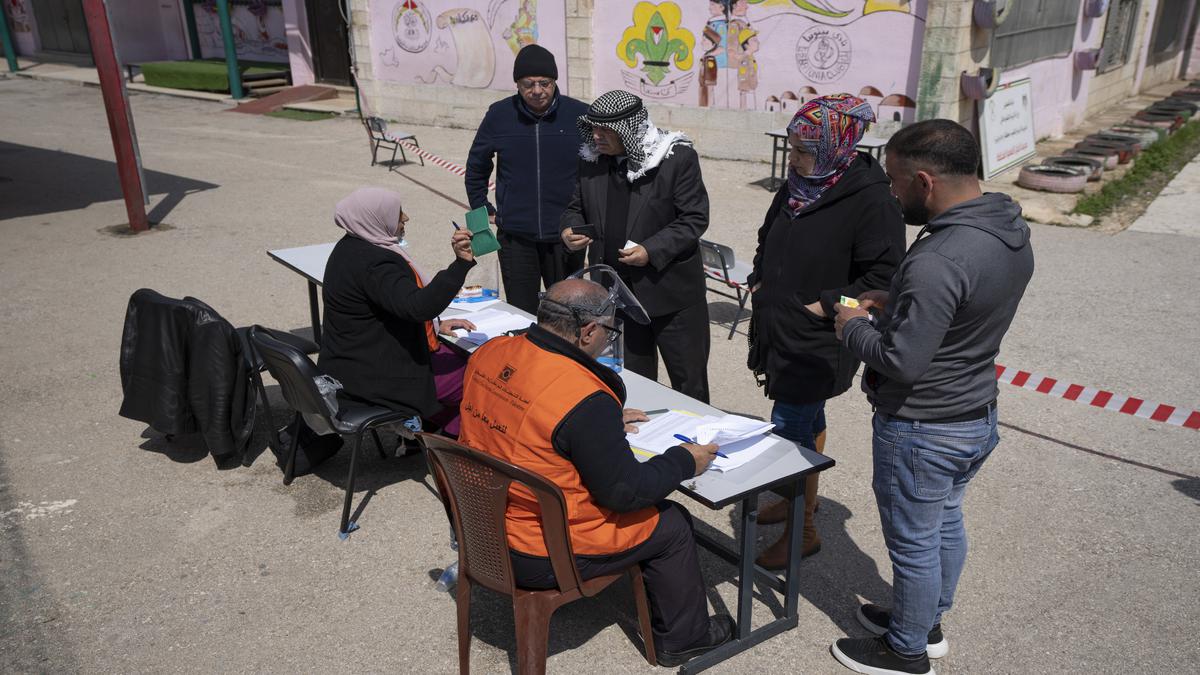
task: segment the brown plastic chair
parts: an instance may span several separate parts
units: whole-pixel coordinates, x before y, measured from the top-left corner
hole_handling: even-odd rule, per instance
[[[427,451],[437,486],[448,506],[459,545],[459,569],[457,599],[460,674],[469,674],[471,637],[470,604],[472,583],[512,597],[516,630],[518,672],[522,675],[545,674],[550,620],[556,608],[584,597],[592,597],[626,574],[632,585],[646,661],[657,666],[648,603],[640,567],[635,563],[622,572],[584,580],[580,578],[567,530],[566,504],[560,489],[550,481],[533,473],[435,434],[419,433],[418,437]],[[528,590],[516,586],[511,565],[505,521],[509,488],[514,481],[528,489],[537,498],[541,512],[543,535],[558,584],[558,589]]]

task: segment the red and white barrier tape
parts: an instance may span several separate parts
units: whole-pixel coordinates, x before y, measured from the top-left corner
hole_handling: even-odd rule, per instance
[[[1200,412],[1157,403],[1076,384],[1069,384],[1044,375],[1023,371],[996,364],[996,375],[999,382],[1112,411],[1192,429],[1200,430]]]
[[[414,153],[426,160],[455,174],[461,176],[465,176],[465,168],[422,149],[406,141],[400,141],[400,143],[405,149]],[[488,187],[489,190],[494,189],[495,183],[489,180]]]

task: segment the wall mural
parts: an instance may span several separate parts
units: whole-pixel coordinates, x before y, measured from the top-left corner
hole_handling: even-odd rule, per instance
[[[515,54],[524,46],[537,43],[554,52],[559,71],[559,86],[566,91],[567,71],[564,3],[558,0],[473,0],[374,0],[370,6],[370,24],[374,71],[376,78],[410,84],[431,84],[509,90],[513,88],[511,75]]]
[[[622,88],[658,102],[733,109],[787,111],[818,95],[849,91],[870,101],[881,119],[913,120],[927,0],[605,0],[605,12],[593,16],[593,63],[596,93]]]
[[[253,60],[287,62],[289,58],[286,37],[283,12],[280,0],[252,0],[246,3],[230,4],[230,18],[237,57]],[[197,31],[201,48],[201,55],[205,58],[224,58],[224,43],[215,0],[206,0],[193,5]]]
[[[31,13],[27,4],[27,0],[3,0],[4,8],[8,16],[11,29],[13,33],[32,33],[32,24]]]

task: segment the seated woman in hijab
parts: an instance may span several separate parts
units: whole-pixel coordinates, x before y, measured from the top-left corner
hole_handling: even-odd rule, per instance
[[[446,334],[457,328],[475,328],[469,321],[454,319],[438,322],[437,317],[447,308],[464,283],[468,271],[476,264],[470,248],[470,234],[464,230],[454,231],[449,241],[455,257],[448,267],[431,277],[414,261],[402,244],[408,219],[397,193],[383,188],[359,188],[335,206],[335,223],[347,232],[332,250],[325,270],[323,292],[325,308],[318,365],[326,373],[340,381],[345,388],[338,392],[339,406],[378,406],[410,413],[425,420],[424,428],[441,428],[444,433],[456,437],[465,359],[437,340],[438,330]]]

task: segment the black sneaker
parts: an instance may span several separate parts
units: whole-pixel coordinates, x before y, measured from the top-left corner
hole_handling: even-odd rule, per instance
[[[899,654],[890,647],[885,637],[846,639],[836,640],[831,646],[831,651],[836,660],[853,671],[867,675],[935,675],[926,653],[916,657],[907,657]]]
[[[857,610],[857,617],[861,625],[875,635],[882,636],[887,632],[890,624],[890,611],[878,605],[870,604],[864,604]],[[948,642],[944,637],[940,623],[934,625],[927,638],[927,654],[929,658],[934,659],[942,658],[948,654],[949,648]]]
[[[726,614],[719,614],[709,618],[707,633],[702,639],[691,647],[679,652],[671,652],[659,649],[656,654],[658,666],[672,668],[680,666],[693,658],[710,651],[726,643],[732,638],[735,628],[735,623],[732,617]]]

